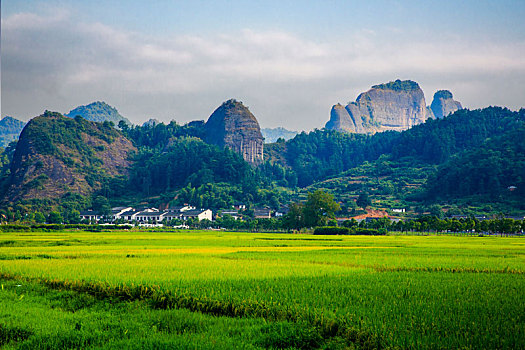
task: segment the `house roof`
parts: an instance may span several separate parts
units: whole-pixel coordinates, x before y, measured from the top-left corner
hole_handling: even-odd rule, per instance
[[[121,216],[131,216],[137,213],[139,213],[139,211],[135,210],[130,210],[128,211],[127,211],[121,214]]]
[[[266,208],[256,208],[258,209],[254,209],[254,215],[269,215],[271,211],[270,209]]]
[[[164,213],[158,212],[140,212],[136,215],[138,216],[153,217],[157,217],[163,214]]]
[[[181,214],[184,216],[197,216],[204,212],[205,210],[199,209],[201,210],[191,210],[185,211]]]

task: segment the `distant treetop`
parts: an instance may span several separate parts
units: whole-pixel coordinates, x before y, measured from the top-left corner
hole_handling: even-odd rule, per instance
[[[399,80],[392,81],[388,83],[380,84],[372,86],[372,88],[377,89],[382,89],[386,90],[387,89],[397,91],[409,91],[416,90],[420,89],[419,84],[415,82],[410,80],[406,80],[402,81],[398,79]]]
[[[453,97],[452,93],[450,91],[446,90],[438,90],[434,95],[434,99],[440,99],[438,98],[447,99],[452,99]]]

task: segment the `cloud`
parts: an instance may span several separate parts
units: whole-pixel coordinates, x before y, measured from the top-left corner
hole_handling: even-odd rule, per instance
[[[225,99],[235,97],[250,105],[263,126],[284,125],[298,130],[324,126],[332,104],[352,100],[362,91],[374,84],[400,78],[415,79],[427,90],[427,100],[437,88],[456,88],[454,95],[466,105],[473,107],[485,106],[494,84],[505,84],[502,77],[512,80],[514,93],[507,96],[500,93],[501,103],[517,109],[525,93],[525,43],[469,43],[457,38],[447,38],[424,41],[409,41],[396,30],[386,34],[364,29],[356,32],[342,42],[318,42],[282,31],[258,31],[247,29],[231,34],[217,33],[211,36],[183,35],[156,37],[116,29],[100,23],[75,22],[68,11],[54,11],[52,16],[27,13],[15,14],[2,21],[2,115],[11,115],[27,119],[48,109],[66,112],[78,105],[98,100],[106,100],[134,122],[141,122],[152,116],[167,121],[174,117],[181,123],[197,118],[204,119]]]

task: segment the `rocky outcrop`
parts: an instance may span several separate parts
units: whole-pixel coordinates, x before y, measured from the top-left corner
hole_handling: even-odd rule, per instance
[[[447,116],[462,108],[462,106],[460,102],[454,100],[451,92],[447,90],[440,90],[435,93],[430,108],[432,111],[435,118],[442,118]]]
[[[263,162],[263,144],[264,140],[258,123],[256,117],[240,102],[232,99],[225,102],[215,110],[208,120],[205,125],[205,141],[222,147],[228,147],[236,152],[241,154],[246,161],[252,164],[257,165]]]
[[[87,121],[81,118],[69,119],[57,113],[47,112],[42,115],[34,118],[27,124],[20,136],[11,164],[11,173],[7,189],[3,201],[15,202],[20,200],[36,198],[40,199],[55,200],[60,198],[68,192],[89,195],[94,191],[100,189],[103,182],[110,177],[127,175],[130,164],[128,157],[129,152],[136,149],[127,138],[110,126],[104,124]]]
[[[384,84],[375,85],[369,90],[359,95],[355,102],[350,103],[344,107],[339,104],[332,106],[330,119],[325,126],[328,129],[361,133],[372,133],[389,130],[394,130],[401,131],[423,122],[430,117],[427,109],[423,92],[417,83],[409,80],[403,81],[398,80]]]

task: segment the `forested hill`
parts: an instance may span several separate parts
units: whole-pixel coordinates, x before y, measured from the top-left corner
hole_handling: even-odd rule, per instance
[[[108,178],[126,174],[129,164],[128,153],[134,149],[130,141],[114,128],[110,122],[94,123],[79,117],[72,119],[64,117],[60,114],[46,111],[43,115],[33,118],[26,126],[22,132],[11,162],[9,172],[3,174],[2,192],[3,204],[21,201],[56,201],[68,194],[83,195],[88,195],[94,191],[101,188]]]
[[[284,162],[297,174],[299,186],[303,187],[315,182],[338,174],[361,164],[365,161],[374,161],[382,155],[386,155],[395,160],[405,157],[412,157],[418,161],[433,164],[441,164],[457,153],[478,147],[489,137],[497,137],[522,126],[525,121],[525,109],[515,112],[501,107],[491,107],[483,109],[470,111],[465,109],[457,112],[443,119],[430,119],[423,123],[401,133],[393,132],[378,133],[371,136],[359,134],[349,134],[326,130],[316,130],[307,134],[303,132],[280,146],[267,147],[267,159],[273,159],[277,162]]]
[[[430,178],[426,185],[426,196],[431,199],[447,200],[476,195],[487,196],[493,200],[518,198],[525,199],[525,124],[522,125],[493,138],[489,138],[479,145],[456,155],[440,166],[436,174]]]

